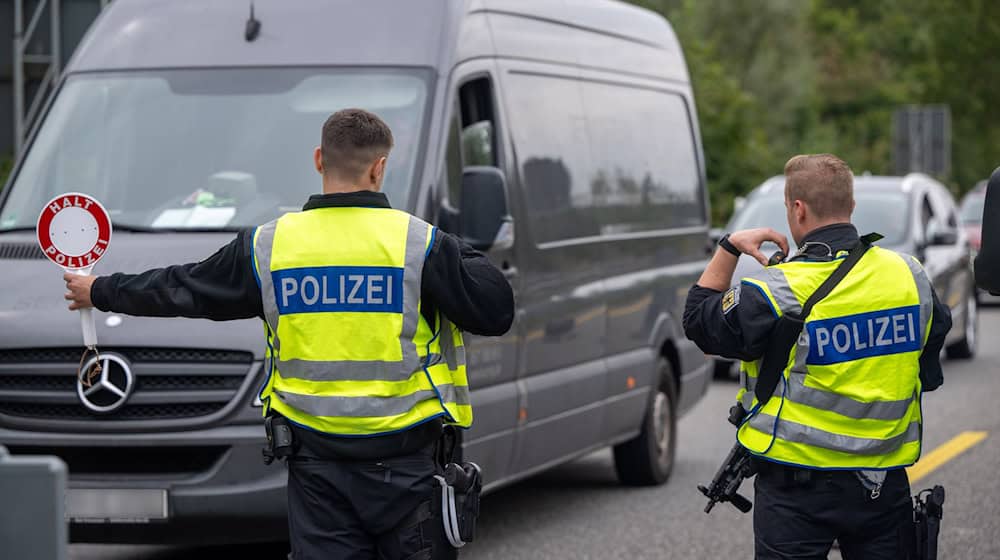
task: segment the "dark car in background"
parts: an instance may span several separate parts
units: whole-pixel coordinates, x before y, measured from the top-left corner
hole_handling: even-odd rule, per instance
[[[965,230],[960,227],[956,203],[946,188],[930,177],[920,174],[910,174],[904,177],[860,176],[855,178],[855,193],[856,207],[852,219],[861,234],[876,231],[885,237],[876,244],[882,247],[914,256],[922,262],[939,298],[951,308],[954,326],[946,339],[946,352],[949,358],[972,358],[976,352],[977,330],[977,303],[972,264],[973,254]],[[729,232],[756,227],[771,227],[787,236],[790,244],[795,244],[788,230],[784,197],[784,176],[771,177],[752,192],[733,215],[725,230]],[[733,278],[734,285],[761,266],[753,258],[742,255]],[[715,370],[716,377],[728,377],[734,374],[733,362],[717,358]],[[767,256],[777,250],[777,246],[764,245],[763,251]]]
[[[987,180],[979,181],[976,186],[963,197],[960,207],[960,221],[969,241],[974,258],[980,249],[981,243],[982,222],[984,217],[984,210]],[[1000,303],[1000,296],[994,296],[983,290],[977,288],[977,300],[980,304],[989,303]]]

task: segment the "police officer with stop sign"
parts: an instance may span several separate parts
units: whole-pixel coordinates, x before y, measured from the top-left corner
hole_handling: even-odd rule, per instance
[[[287,455],[289,526],[293,559],[454,559],[459,538],[442,520],[440,489],[451,482],[440,443],[445,426],[468,427],[473,421],[462,331],[494,337],[507,332],[514,317],[513,291],[501,272],[483,255],[456,238],[411,215],[391,208],[386,196],[380,192],[393,139],[389,127],[375,114],[355,108],[334,113],[323,126],[321,146],[314,150],[315,167],[322,177],[323,194],[312,196],[301,210],[240,234],[229,244],[203,262],[150,270],[137,275],[115,274],[101,278],[66,275],[71,310],[89,307],[133,315],[224,319],[263,318],[267,337],[269,374],[261,391],[273,456]]]
[[[741,387],[737,396],[738,439],[756,469],[754,515],[756,559],[825,558],[836,539],[845,559],[900,559],[913,554],[914,532],[909,485],[904,468],[917,460],[922,444],[921,392],[935,390],[943,381],[939,355],[951,322],[949,309],[940,303],[919,261],[873,245],[878,236],[861,236],[850,222],[854,207],[852,174],[845,162],[830,154],[794,156],[785,166],[785,201],[788,224],[799,251],[782,263],[769,266],[729,287],[739,254],[749,254],[766,266],[770,260],[759,249],[764,242],[773,242],[788,254],[787,238],[770,228],[738,231],[723,237],[708,267],[688,295],[683,321],[686,335],[706,353],[741,360]],[[775,340],[790,338],[781,356],[769,359]]]

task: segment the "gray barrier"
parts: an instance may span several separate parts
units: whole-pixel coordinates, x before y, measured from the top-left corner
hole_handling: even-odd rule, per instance
[[[65,517],[65,492],[67,480],[67,467],[60,458],[47,456],[11,456],[4,447],[0,445],[0,496],[4,502],[0,512],[0,558],[23,560],[67,560],[67,525]]]

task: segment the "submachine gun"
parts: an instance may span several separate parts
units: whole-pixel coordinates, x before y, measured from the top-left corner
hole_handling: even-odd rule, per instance
[[[749,499],[737,492],[744,480],[753,476],[755,472],[750,453],[741,444],[736,443],[730,451],[723,463],[708,486],[698,485],[698,489],[709,499],[704,511],[709,514],[715,504],[721,502],[729,502],[743,513],[749,512],[752,508],[752,504]],[[747,413],[740,403],[730,408],[729,422],[738,427],[742,422]]]

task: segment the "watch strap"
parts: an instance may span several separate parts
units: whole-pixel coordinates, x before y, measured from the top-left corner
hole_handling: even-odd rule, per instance
[[[719,239],[718,245],[728,252],[734,256],[739,257],[741,253],[729,240],[730,234],[727,233]]]

